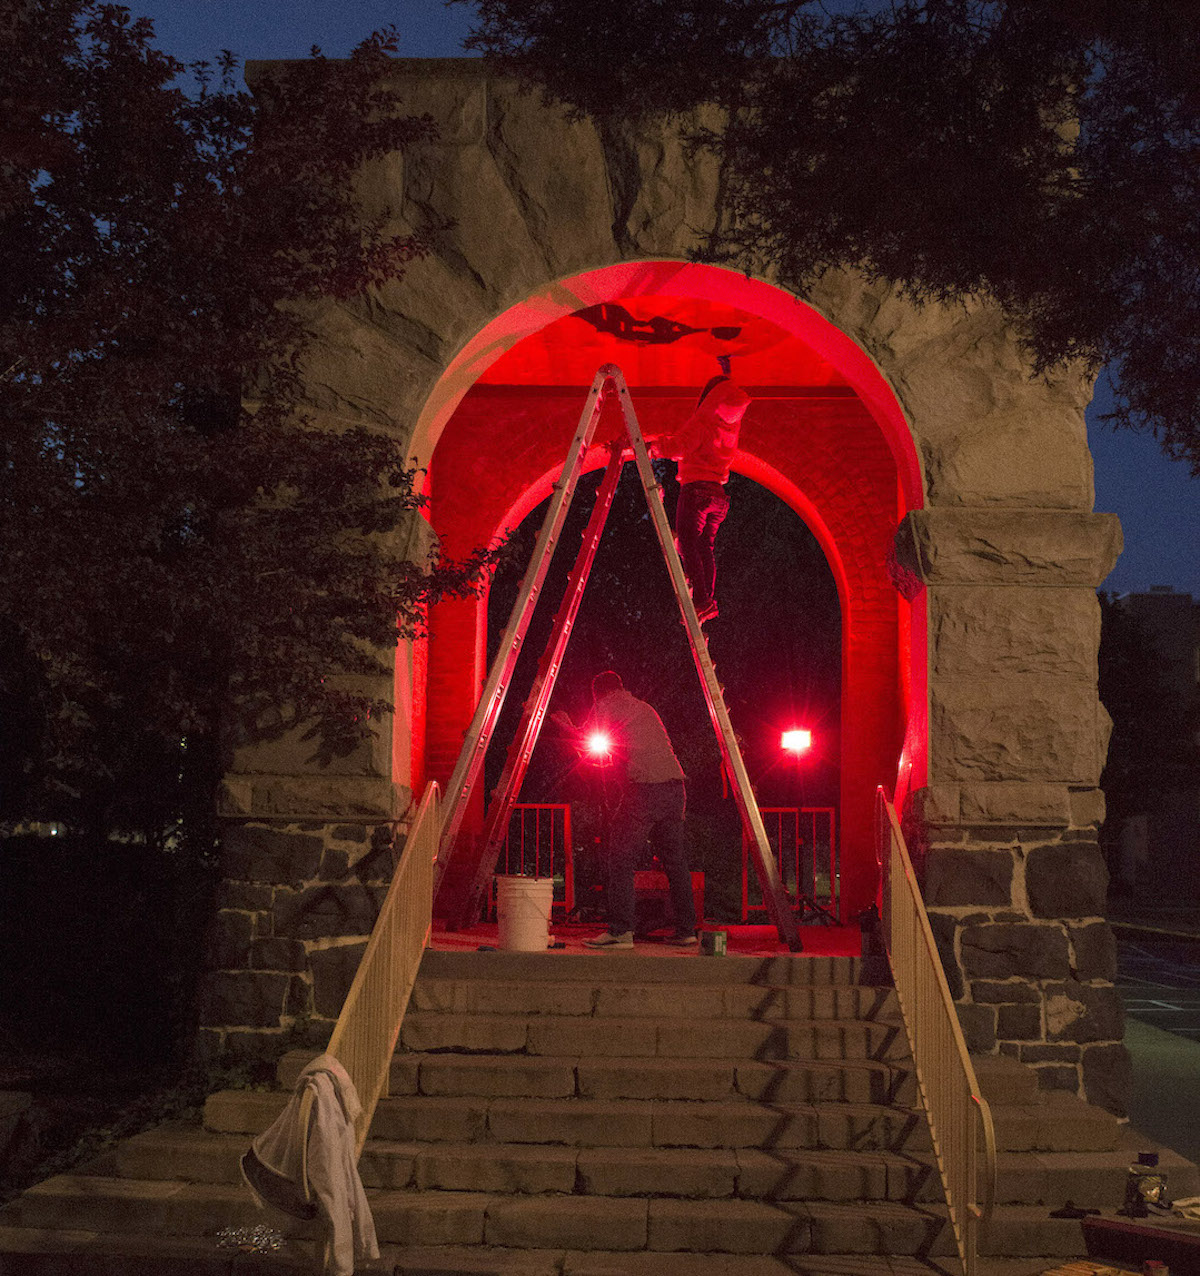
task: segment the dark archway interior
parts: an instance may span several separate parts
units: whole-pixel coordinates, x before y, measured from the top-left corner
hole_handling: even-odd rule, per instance
[[[838,807],[840,783],[841,612],[836,585],[817,540],[791,508],[759,484],[736,473],[730,479],[731,508],[717,542],[720,618],[707,626],[709,646],[760,805]],[[625,467],[550,706],[582,723],[590,708],[590,679],[604,668],[616,669],[631,692],[653,704],[663,719],[688,778],[688,828],[694,868],[705,872],[709,915],[734,921],[740,905],[741,826],[731,794],[722,781],[720,756],[661,551],[646,516],[645,496],[631,464]],[[598,486],[599,471],[583,479],[523,650],[487,762],[484,788],[492,791],[519,720]],[[537,803],[573,803],[576,823],[596,796],[598,776],[553,726],[547,726],[533,755],[520,800]],[[491,664],[549,501],[533,510],[509,538],[510,554],[494,578],[488,601],[488,660]],[[798,726],[813,731],[813,748],[800,758],[782,751],[781,733]],[[678,490],[672,462],[656,462],[669,513]]]

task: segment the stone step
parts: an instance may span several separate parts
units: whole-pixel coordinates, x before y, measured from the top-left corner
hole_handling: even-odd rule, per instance
[[[933,1205],[918,1208],[890,1202],[854,1202],[655,1199],[548,1194],[522,1196],[464,1192],[377,1191],[369,1195],[381,1245],[490,1245],[526,1249],[585,1249],[746,1254],[893,1254],[935,1256],[953,1253],[953,1241],[942,1210]],[[148,1232],[158,1236],[198,1236],[265,1221],[288,1238],[312,1238],[315,1226],[272,1211],[265,1217],[241,1186],[63,1175],[38,1184],[5,1209],[4,1226],[32,1229],[61,1228],[102,1233]]]
[[[863,966],[861,958],[796,955],[757,957],[734,955],[708,958],[697,954],[672,953],[668,956],[629,950],[580,954],[440,951],[427,948],[417,978],[528,983],[540,981],[567,981],[686,985],[717,985],[746,984],[760,987],[847,986],[862,984]]]
[[[745,1099],[722,1102],[557,1099],[451,1098],[416,1096],[381,1100],[372,1127],[373,1137],[400,1141],[539,1144],[604,1147],[705,1147],[810,1148],[903,1151],[914,1154],[929,1151],[928,1129],[923,1117],[914,1110],[885,1105],[760,1103]],[[283,1094],[251,1091],[223,1091],[208,1097],[204,1125],[213,1132],[256,1134],[267,1127],[283,1107]]]
[[[1178,1200],[1200,1195],[1200,1168],[1172,1150],[1152,1142],[1128,1126],[1121,1126],[1118,1132],[1118,1146],[1113,1150],[1084,1152],[1070,1151],[1025,1153],[1004,1152],[998,1153],[997,1200],[1002,1203],[1043,1204],[1049,1209],[1057,1209],[1069,1200],[1082,1207],[1112,1210],[1122,1206],[1128,1166],[1136,1161],[1138,1152],[1152,1150],[1159,1154],[1159,1168],[1167,1175],[1169,1195]]]
[[[409,1010],[414,1013],[553,1015],[570,1017],[732,1019],[760,1021],[853,1019],[900,1021],[900,1009],[894,989],[857,986],[801,986],[769,987],[741,984],[683,985],[664,983],[602,982],[575,980],[521,982],[502,980],[460,980],[420,977],[413,990]]]
[[[958,1270],[956,1263],[907,1257],[845,1255],[775,1256],[519,1249],[459,1246],[393,1246],[381,1245],[381,1258],[359,1270],[406,1276],[943,1276]],[[313,1269],[312,1244],[288,1241],[281,1252],[231,1255],[217,1249],[214,1237],[155,1237],[136,1234],[45,1231],[0,1227],[0,1248],[5,1276],[165,1276],[288,1276],[311,1276]],[[984,1263],[980,1276],[1033,1276],[1045,1269],[1006,1262],[993,1268]]]
[[[734,1197],[778,1200],[881,1201],[942,1201],[942,1190],[931,1155],[913,1156],[882,1151],[860,1152],[814,1150],[582,1148],[519,1144],[438,1144],[372,1139],[365,1144],[359,1167],[366,1188],[528,1193],[554,1192],[609,1196],[659,1195],[702,1199]],[[240,1183],[238,1163],[249,1142],[245,1134],[218,1134],[179,1123],[144,1132],[125,1141],[114,1154],[115,1174],[130,1179],[182,1179],[189,1182]]]
[[[913,1072],[903,1066],[879,1061],[742,1061],[731,1059],[642,1058],[492,1054],[416,1053],[394,1056],[388,1085],[392,1096],[416,1094],[562,1098],[724,1099],[742,1095],[758,1099],[791,1102],[855,1102],[916,1104],[917,1091]],[[282,1088],[291,1092],[303,1067],[314,1057],[312,1051],[296,1050],[283,1057],[276,1071]]]
[[[311,1242],[287,1241],[277,1252],[243,1253],[221,1247],[216,1236],[163,1236],[140,1232],[104,1232],[0,1226],[0,1272],[5,1276],[212,1276],[310,1276],[314,1271],[314,1247]],[[391,1273],[404,1259],[406,1251],[396,1246],[382,1253],[379,1267],[371,1270]]]
[[[998,1152],[1069,1152],[1084,1153],[1112,1151],[1119,1146],[1122,1125],[1118,1118],[1065,1092],[1043,1092],[1035,1102],[1022,1104],[992,1104],[991,1108]]]
[[[461,1190],[572,1191],[577,1186],[577,1168],[587,1172],[580,1190],[604,1194],[665,1193],[681,1196],[779,1194],[828,1199],[939,1199],[941,1189],[925,1155],[794,1150],[693,1150],[583,1149],[535,1145],[426,1144],[371,1138],[364,1149],[360,1170],[368,1188],[435,1187]],[[1125,1128],[1118,1149],[1099,1152],[999,1153],[997,1199],[1000,1204],[1043,1205],[1048,1212],[1070,1201],[1087,1208],[1115,1209],[1122,1203],[1127,1169],[1146,1140]],[[116,1173],[129,1178],[178,1178],[201,1182],[238,1182],[237,1162],[248,1143],[248,1134],[219,1135],[179,1121],[147,1131],[121,1143],[115,1154]],[[1158,1148],[1161,1169],[1167,1174],[1171,1193],[1180,1199],[1200,1194],[1200,1169],[1167,1148]],[[659,1165],[669,1169],[657,1180],[646,1167]]]
[[[517,1053],[542,1056],[725,1058],[748,1060],[811,1059],[815,1060],[870,1059],[903,1062],[911,1057],[905,1032],[899,1023],[853,1020],[755,1022],[713,1019],[671,1019],[461,1014],[449,1012],[415,1012],[406,1015],[401,1029],[400,1048],[404,1052],[459,1051],[489,1053]]]
[[[946,1276],[959,1270],[957,1262],[942,1259],[935,1262],[911,1257],[844,1255],[789,1255],[785,1257],[723,1254],[521,1250],[489,1248],[479,1251],[464,1247],[406,1248],[394,1276]]]

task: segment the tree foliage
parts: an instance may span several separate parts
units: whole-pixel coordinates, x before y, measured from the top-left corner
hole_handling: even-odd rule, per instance
[[[726,216],[698,254],[706,260],[770,263],[797,290],[831,266],[853,266],[896,283],[918,301],[984,297],[1000,304],[1018,327],[1040,372],[1072,359],[1114,376],[1116,425],[1152,430],[1165,451],[1200,473],[1200,272],[1200,16],[1193,7],[1146,0],[896,0],[841,15],[812,0],[478,0],[478,25],[469,43],[606,128],[661,116],[684,120],[696,146],[712,150],[723,162]],[[697,126],[703,104],[720,108],[720,128]]]
[[[154,47],[152,25],[119,6],[87,0],[1,0],[0,21],[3,160],[0,168],[0,699],[7,711],[4,814],[28,813],[137,780],[152,787],[181,768],[180,739],[211,740],[218,712],[236,700],[251,718],[262,706],[288,703],[298,715],[319,714],[343,748],[384,702],[325,675],[376,673],[380,651],[419,623],[422,605],[439,591],[467,588],[475,565],[413,562],[410,551],[419,500],[403,450],[383,432],[316,430],[300,409],[305,302],[354,296],[401,271],[425,245],[362,213],[353,178],[363,162],[430,132],[429,121],[398,116],[382,84],[396,33],[378,33],[340,63],[314,55],[261,84],[255,98],[239,87],[232,55],[195,67],[181,88],[182,65]],[[256,377],[243,401],[247,369]]]

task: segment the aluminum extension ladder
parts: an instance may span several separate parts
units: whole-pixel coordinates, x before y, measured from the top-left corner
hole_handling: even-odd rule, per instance
[[[442,913],[452,926],[467,926],[478,914],[482,897],[492,878],[510,816],[538,738],[625,460],[626,447],[631,448],[653,523],[674,588],[713,726],[745,829],[750,833],[755,865],[769,914],[782,940],[792,952],[802,951],[796,920],[780,878],[762,820],[666,516],[662,496],[624,377],[614,364],[601,366],[590,388],[527,569],[453,773],[447,785],[434,888]],[[484,759],[555,549],[559,540],[600,415],[606,391],[617,394],[627,438],[612,445],[606,470],[546,647],[478,838],[463,836],[464,812],[481,779]]]

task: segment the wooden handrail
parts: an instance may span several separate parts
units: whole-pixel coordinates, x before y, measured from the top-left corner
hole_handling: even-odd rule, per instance
[[[880,788],[877,795],[877,852],[884,884],[883,935],[911,1046],[917,1080],[931,1130],[936,1158],[946,1194],[948,1211],[965,1276],[977,1276],[979,1231],[988,1222],[995,1199],[996,1150],[991,1111],[981,1094],[894,806]]]
[[[356,1126],[356,1157],[360,1155],[379,1099],[386,1096],[388,1075],[403,1019],[432,926],[433,869],[441,826],[440,795],[437,784],[428,784],[411,826],[389,889],[327,1047],[348,1072],[363,1107]]]

